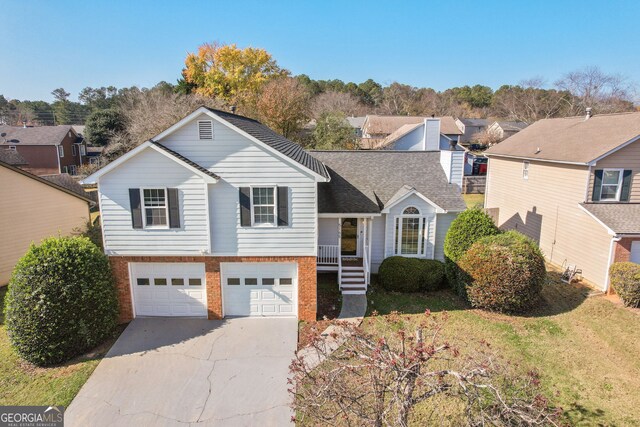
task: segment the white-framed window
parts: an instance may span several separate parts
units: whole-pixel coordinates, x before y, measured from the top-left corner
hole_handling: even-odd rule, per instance
[[[66,166],[62,166],[62,173],[68,173],[68,167]]]
[[[426,218],[422,217],[419,209],[413,206],[409,206],[404,209],[401,215],[395,217],[394,237],[394,251],[395,255],[420,257],[425,255],[426,251],[425,232],[427,228],[427,223]]]
[[[600,197],[600,201],[619,201],[621,193],[624,169],[603,169]]]
[[[77,156],[77,146],[74,144],[72,144],[72,156]]]
[[[70,165],[69,168],[69,174],[75,176],[77,173],[77,169],[76,165]]]
[[[16,146],[9,146],[9,148],[8,146],[9,150],[16,151]]]
[[[277,221],[276,210],[277,203],[276,198],[276,187],[251,187],[251,210],[252,226],[260,226],[264,225],[271,226],[275,226]]]
[[[61,145],[59,145],[57,146],[59,157],[62,158],[64,157],[64,147]]]
[[[87,155],[86,154],[86,149],[85,145],[81,144],[80,145],[80,154],[83,156]]]
[[[197,123],[198,128],[199,140],[213,140],[213,124],[212,120],[199,120]]]
[[[89,159],[89,163],[92,165],[96,165],[99,164],[99,158],[97,157],[90,157]]]
[[[141,190],[143,213],[144,228],[168,228],[168,209],[167,192],[165,188],[143,188]]]
[[[522,177],[524,180],[528,180],[529,174],[529,170],[530,162],[528,161],[523,161]]]

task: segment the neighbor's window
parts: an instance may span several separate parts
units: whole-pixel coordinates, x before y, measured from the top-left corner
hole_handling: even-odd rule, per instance
[[[622,181],[623,175],[622,170],[608,169],[603,170],[601,191],[600,200],[604,201],[608,200],[613,201],[619,200],[620,196],[620,192],[622,185]]]
[[[167,226],[168,223],[167,218],[168,216],[167,211],[168,209],[165,189],[143,189],[144,210],[145,226],[148,227],[160,227]]]
[[[395,218],[395,243],[394,247],[396,255],[419,256],[425,254],[424,230],[426,227],[426,219],[421,217],[420,212],[417,208],[410,206],[403,210],[402,215]]]
[[[61,145],[56,146],[58,147],[58,153],[60,158],[63,158],[64,156],[64,147]]]
[[[523,163],[523,167],[522,174],[523,179],[528,180],[529,174],[529,168],[530,164],[528,161],[524,161]]]
[[[86,148],[85,146],[81,144],[80,147],[80,154],[83,156],[87,155],[86,154]]]
[[[72,156],[76,156],[77,154],[77,147],[76,145],[72,145]]]
[[[275,187],[256,187],[252,189],[252,199],[253,221],[254,225],[267,224],[275,225],[276,218],[275,211]]]

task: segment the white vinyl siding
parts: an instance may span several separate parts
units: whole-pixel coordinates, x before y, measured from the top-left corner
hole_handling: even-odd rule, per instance
[[[208,142],[199,140],[197,127],[189,124],[158,141],[218,175],[222,178],[218,183],[209,185],[209,216],[211,220],[210,231],[214,255],[262,256],[285,255],[312,256],[316,254],[316,228],[317,212],[315,179],[309,173],[281,158],[225,125],[214,120],[215,141]],[[282,227],[240,227],[239,188],[251,186],[289,186],[289,225]],[[193,120],[209,119],[205,114]]]
[[[201,251],[207,251],[209,247],[208,225],[205,184],[202,178],[181,165],[152,149],[147,149],[114,170],[101,177],[99,186],[105,249],[109,253],[119,255],[201,255]],[[158,228],[144,229],[133,229],[129,196],[129,188],[158,188],[159,186],[178,189],[181,221],[181,228],[177,229]],[[141,196],[141,205],[145,202]]]
[[[374,217],[372,224],[371,262],[372,273],[377,273],[380,265],[385,257],[385,226],[386,216],[384,215],[380,217]]]
[[[445,214],[437,214],[436,219],[436,227],[435,250],[435,259],[442,261],[444,261],[444,241],[448,230],[451,224],[458,214],[456,213],[447,213]]]

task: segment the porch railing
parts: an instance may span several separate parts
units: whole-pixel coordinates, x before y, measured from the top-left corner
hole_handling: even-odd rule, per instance
[[[365,277],[365,282],[368,287],[369,284],[369,276],[370,272],[369,261],[369,249],[367,244],[366,243],[363,249],[363,265]]]
[[[338,265],[340,262],[340,245],[319,245],[318,250],[317,263],[325,265]]]

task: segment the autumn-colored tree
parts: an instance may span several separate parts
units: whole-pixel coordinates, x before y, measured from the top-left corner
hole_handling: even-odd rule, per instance
[[[290,74],[287,70],[280,68],[270,54],[264,49],[248,47],[243,49],[239,48],[234,44],[224,45],[205,43],[199,47],[197,53],[189,53],[186,58],[183,76],[186,82],[195,86],[195,93],[200,95],[217,98],[231,104],[243,103],[259,92],[265,83],[275,78]]]
[[[288,138],[296,134],[309,118],[309,94],[304,86],[297,79],[288,77],[283,77],[266,83],[257,100],[256,105],[256,111],[262,122],[277,132]]]

